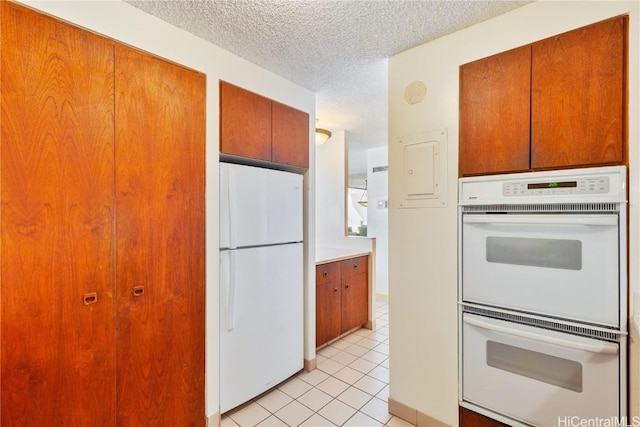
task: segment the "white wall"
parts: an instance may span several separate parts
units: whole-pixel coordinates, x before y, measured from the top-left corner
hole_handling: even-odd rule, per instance
[[[388,151],[387,147],[380,147],[367,150],[367,168],[368,196],[368,234],[376,238],[376,261],[375,270],[376,274],[375,289],[376,294],[383,295],[389,295],[388,270],[388,208],[384,206],[380,206],[378,202],[384,202],[388,200],[388,171],[372,172],[373,168],[383,166],[388,166]]]
[[[401,195],[394,191],[396,182],[401,180],[401,152],[394,142],[401,136],[408,136],[439,129],[448,129],[448,200],[457,200],[458,125],[458,70],[462,64],[617,15],[629,13],[629,68],[630,244],[630,285],[632,292],[640,292],[638,265],[640,234],[639,187],[640,177],[639,158],[639,43],[639,3],[635,1],[542,1],[530,4],[493,19],[402,53],[390,59],[389,114],[390,208],[389,212],[390,256],[390,397],[397,401],[448,424],[457,425],[457,397],[458,382],[457,359],[457,218],[456,202],[444,208],[398,209]],[[638,384],[638,342],[632,344],[632,368],[631,413],[638,415],[640,396]],[[426,99],[419,104],[409,105],[403,99],[405,87],[415,80],[423,81],[427,88]]]
[[[373,246],[370,238],[349,237],[345,236],[346,180],[346,152],[348,134],[344,131],[335,131],[330,139],[322,145],[316,148],[316,247],[345,248],[361,251],[371,251]]]
[[[93,31],[207,74],[206,209],[206,406],[207,417],[216,414],[219,408],[219,322],[219,260],[218,242],[219,110],[218,80],[224,80],[306,112],[310,115],[310,169],[305,175],[305,209],[306,213],[305,238],[305,359],[315,355],[315,332],[311,333],[311,328],[315,326],[315,223],[314,168],[313,131],[315,123],[315,94],[207,42],[120,1],[36,1],[22,0],[26,5]]]

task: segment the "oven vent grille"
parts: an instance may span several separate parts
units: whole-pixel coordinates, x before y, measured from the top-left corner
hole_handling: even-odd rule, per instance
[[[498,213],[502,212],[507,213],[552,212],[592,213],[605,212],[620,212],[620,204],[613,202],[603,202],[601,203],[565,203],[543,204],[517,204],[519,205],[509,204],[477,205],[462,206],[462,212],[474,213]]]
[[[583,326],[538,318],[533,318],[528,316],[496,311],[472,306],[464,305],[464,312],[490,317],[536,327],[563,332],[585,337],[616,342],[621,334],[615,330],[607,331],[599,329],[595,329]]]

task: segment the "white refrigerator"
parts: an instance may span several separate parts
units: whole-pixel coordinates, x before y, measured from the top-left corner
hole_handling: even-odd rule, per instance
[[[220,408],[221,414],[244,403],[303,369],[303,177],[297,174],[243,165],[220,163]]]

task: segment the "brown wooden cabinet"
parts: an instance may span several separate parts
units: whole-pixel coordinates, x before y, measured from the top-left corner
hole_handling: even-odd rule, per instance
[[[319,346],[327,342],[340,335],[342,330],[342,311],[341,307],[342,301],[341,266],[341,262],[335,262],[316,266],[316,346]]]
[[[220,152],[224,154],[304,168],[309,168],[309,115],[306,113],[220,80]]]
[[[321,346],[347,332],[367,323],[368,317],[368,255],[344,260],[322,264],[316,266],[316,347]]]
[[[8,2],[1,2],[1,21],[1,159],[1,319],[1,417],[3,425],[204,425],[204,132],[205,76]]]
[[[622,164],[625,160],[626,124],[625,120],[626,102],[626,67],[625,58],[627,17],[616,17],[532,44],[531,101],[532,105],[531,128],[531,169],[566,167],[577,165]]]
[[[497,421],[467,409],[459,406],[459,427],[506,427],[506,424]]]
[[[462,65],[460,69],[460,123],[459,172],[461,176],[580,166],[622,164],[626,161],[626,57],[627,17],[616,17],[525,46]]]
[[[341,333],[345,333],[366,323],[368,315],[368,255],[362,257],[354,258],[341,261],[341,282],[342,286],[341,305],[342,312],[341,325]]]

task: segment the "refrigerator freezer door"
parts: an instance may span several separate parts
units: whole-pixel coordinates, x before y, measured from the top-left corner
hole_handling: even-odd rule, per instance
[[[243,165],[220,163],[220,248],[236,248],[295,242],[301,242],[303,238],[303,177],[297,174]]]
[[[223,413],[249,400],[281,382],[303,368],[303,243],[292,244],[222,251],[221,256],[221,271],[226,271],[221,276],[220,359],[220,408]]]

